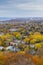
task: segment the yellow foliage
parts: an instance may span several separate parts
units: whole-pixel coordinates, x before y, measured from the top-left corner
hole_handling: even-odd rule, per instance
[[[21,54],[23,54],[24,56],[25,52],[26,51],[20,51],[16,53]]]
[[[21,38],[21,34],[18,32],[13,32],[13,35],[17,38]]]
[[[35,47],[40,48],[42,47],[40,43],[36,43],[35,46]]]
[[[2,45],[2,41],[0,41],[0,47]]]
[[[27,52],[30,50],[28,45],[25,49],[24,47],[24,51]]]
[[[34,39],[29,42],[31,43],[35,43],[36,41],[36,39]]]
[[[25,42],[29,42],[30,39],[28,37],[23,40]]]
[[[32,35],[30,35],[30,42],[36,43],[35,42],[39,41],[43,42],[43,35],[41,35],[41,34],[37,32]]]
[[[22,35],[19,33],[15,35],[18,37],[20,37]]]
[[[0,36],[0,38],[3,40],[7,40],[5,39],[12,37],[10,36],[13,36],[8,33],[5,35]]]
[[[21,33],[17,32],[13,32],[13,35],[16,36],[16,35]]]

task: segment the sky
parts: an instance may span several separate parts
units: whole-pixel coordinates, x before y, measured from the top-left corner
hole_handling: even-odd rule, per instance
[[[43,17],[43,0],[0,0],[0,17],[13,17],[11,18],[16,17]]]

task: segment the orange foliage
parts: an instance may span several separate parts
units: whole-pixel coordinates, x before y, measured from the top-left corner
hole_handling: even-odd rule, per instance
[[[40,57],[36,55],[32,57],[33,62],[37,65],[43,65],[43,57]]]
[[[26,64],[27,61],[34,64],[35,65],[43,65],[43,57],[39,57],[38,55],[31,56],[33,55],[28,54],[24,53],[26,54],[17,53],[9,52],[4,53],[0,52],[0,64],[3,65],[11,65],[9,64],[16,65],[13,63],[17,63],[17,65],[18,65],[19,59],[21,63],[24,61]],[[23,61],[21,61],[22,59]],[[27,60],[26,61],[26,59],[27,59]]]

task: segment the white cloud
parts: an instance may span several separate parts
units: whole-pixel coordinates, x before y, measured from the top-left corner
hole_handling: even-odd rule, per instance
[[[43,14],[43,1],[41,0],[6,0],[6,2],[3,1],[1,5],[0,3],[0,18],[1,16],[10,17],[14,17],[14,16],[16,17],[25,16],[23,17],[28,16],[37,16],[41,15],[39,16],[43,15],[42,12]]]
[[[34,4],[30,3],[26,3],[24,4],[20,4],[15,6],[19,9],[26,10],[43,10],[43,5],[39,4]]]

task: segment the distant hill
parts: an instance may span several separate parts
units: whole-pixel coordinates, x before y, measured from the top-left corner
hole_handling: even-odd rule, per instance
[[[37,22],[43,22],[43,17],[33,17],[21,18],[12,18],[4,17],[0,17],[0,23],[15,23],[19,22],[17,23],[28,22],[32,21]]]

